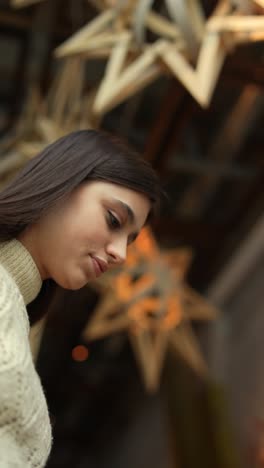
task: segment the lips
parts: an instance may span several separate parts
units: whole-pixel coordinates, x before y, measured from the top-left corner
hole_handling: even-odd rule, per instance
[[[96,277],[100,276],[102,274],[107,271],[108,267],[107,263],[103,260],[102,260],[97,257],[91,256],[93,263],[94,268]]]

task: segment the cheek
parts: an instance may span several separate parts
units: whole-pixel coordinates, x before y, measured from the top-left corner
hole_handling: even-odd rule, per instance
[[[104,213],[92,210],[82,209],[83,210],[77,209],[61,212],[56,218],[53,223],[49,223],[49,229],[46,233],[45,237],[47,243],[49,240],[50,247],[55,257],[59,257],[64,256],[70,260],[77,255],[84,255],[102,248],[106,243],[109,236],[109,232]]]
[[[95,216],[92,222],[86,224],[82,223],[73,227],[71,230],[70,241],[71,242],[76,245],[77,244],[79,248],[90,251],[95,251],[103,247],[107,241],[109,235],[107,226],[104,217],[99,217],[101,218]]]

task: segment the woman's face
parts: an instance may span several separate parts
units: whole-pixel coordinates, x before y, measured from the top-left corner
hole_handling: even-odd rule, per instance
[[[92,181],[83,184],[76,189],[67,200],[65,200],[45,216],[27,232],[21,236],[21,240],[30,251],[38,266],[43,279],[51,278],[58,284],[64,288],[71,289],[78,289],[84,286],[88,281],[96,278],[108,269],[122,264],[126,260],[127,246],[135,239],[145,222],[151,207],[148,198],[141,194],[130,189],[110,183],[98,181]]]

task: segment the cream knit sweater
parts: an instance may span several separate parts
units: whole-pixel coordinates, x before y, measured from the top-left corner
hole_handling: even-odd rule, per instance
[[[33,363],[29,342],[29,322],[25,305],[32,301],[38,294],[42,284],[39,272],[30,254],[18,240],[0,243],[0,468],[39,468],[45,466],[51,447],[51,428],[47,406],[41,383]]]

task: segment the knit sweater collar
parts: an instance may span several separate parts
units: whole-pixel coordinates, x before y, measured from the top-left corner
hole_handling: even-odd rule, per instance
[[[23,244],[16,239],[9,241],[0,243],[0,262],[13,278],[19,289],[26,305],[35,299],[41,289],[42,283],[41,277],[38,269],[32,257],[27,249],[23,245]]]

